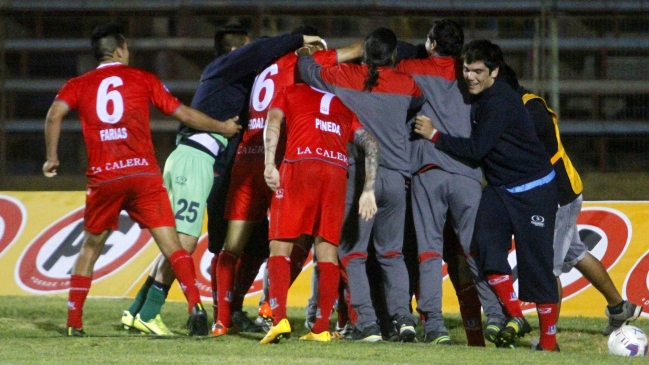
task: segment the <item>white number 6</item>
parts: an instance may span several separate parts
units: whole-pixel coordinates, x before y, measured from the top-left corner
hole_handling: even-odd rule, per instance
[[[261,74],[257,76],[253,88],[252,98],[251,102],[253,107],[256,111],[262,111],[266,110],[270,103],[275,89],[273,79],[265,79],[270,75],[276,75],[278,72],[278,68],[277,64],[273,64],[266,68]],[[266,89],[263,100],[260,100],[260,94],[263,89]]]
[[[122,95],[115,89],[109,92],[108,89],[111,86],[115,88],[123,85],[123,82],[121,78],[116,76],[112,76],[103,80],[98,88],[96,100],[96,111],[99,118],[102,122],[112,124],[119,122],[123,115],[124,109],[124,105]],[[109,101],[113,101],[113,110],[112,114],[108,114],[108,105]]]

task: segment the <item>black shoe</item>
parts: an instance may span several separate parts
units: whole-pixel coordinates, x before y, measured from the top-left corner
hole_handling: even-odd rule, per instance
[[[188,334],[190,336],[206,336],[209,334],[210,330],[208,322],[207,314],[202,305],[199,303],[194,306],[187,322]]]
[[[451,339],[448,332],[444,331],[436,332],[437,331],[433,331],[426,333],[424,336],[424,342],[426,343],[430,343],[440,345],[451,345],[452,343]]]
[[[343,339],[354,341],[367,342],[378,342],[382,341],[382,338],[380,328],[377,324],[372,324],[361,331],[356,328],[347,336]]]
[[[504,327],[501,323],[497,322],[487,322],[487,324],[484,331],[484,336],[486,340],[493,343],[497,345],[498,344],[498,340],[500,333],[504,328]]]
[[[512,317],[508,322],[505,327],[500,333],[496,343],[497,347],[510,348],[516,345],[518,339],[523,337],[527,334],[531,332],[531,327],[524,317]]]
[[[416,329],[415,331],[416,322],[412,316],[398,316],[393,322],[394,325],[398,332],[398,337],[401,342],[416,342]]]
[[[537,344],[534,348],[534,350],[539,351],[550,351],[552,350],[547,350],[543,348],[542,348],[540,344]],[[560,352],[560,349],[558,344],[556,344],[556,346],[554,350],[551,351],[555,352]]]
[[[70,326],[71,327],[67,327],[66,330],[65,335],[69,337],[82,337],[86,336],[86,335],[85,331],[81,328],[78,328]]]
[[[240,332],[257,333],[261,333],[263,332],[262,328],[258,326],[251,320],[247,316],[247,312],[241,311],[233,311],[231,317],[232,323],[242,331]]]

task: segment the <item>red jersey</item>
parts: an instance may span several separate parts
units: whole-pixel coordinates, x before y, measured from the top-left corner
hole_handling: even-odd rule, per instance
[[[168,115],[174,112],[182,104],[164,86],[156,76],[146,71],[124,65],[120,63],[110,63],[101,65],[96,69],[66,82],[55,98],[68,104],[71,109],[78,109],[88,156],[88,169],[86,173],[91,183],[103,182],[134,174],[151,173],[160,174],[160,169],[156,160],[150,131],[149,102]]]
[[[340,99],[334,95],[311,87],[305,84],[296,84],[285,87],[271,102],[270,109],[275,108],[280,109],[284,113],[286,122],[287,143],[284,162],[293,162],[307,159],[324,161],[347,169],[348,164],[347,149],[347,142],[353,142],[353,132],[362,126],[354,113],[342,103]]]
[[[248,127],[243,134],[242,139],[238,147],[237,155],[237,159],[243,158],[248,159],[264,160],[263,130],[271,101],[283,87],[294,84],[296,77],[296,73],[300,77],[297,68],[297,57],[294,52],[290,52],[277,60],[276,62],[269,66],[256,77],[250,99],[249,119]],[[327,50],[314,53],[314,58],[317,63],[324,66],[332,66],[337,64],[337,54],[336,50]],[[278,151],[278,156],[281,156],[283,148],[281,145]]]

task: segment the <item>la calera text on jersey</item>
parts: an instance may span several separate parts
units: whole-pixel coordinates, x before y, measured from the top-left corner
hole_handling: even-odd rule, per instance
[[[148,161],[144,158],[131,158],[115,161],[107,162],[102,166],[92,166],[90,167],[93,173],[98,173],[104,171],[116,170],[129,167],[138,166],[149,166]],[[103,141],[108,141],[126,139],[128,136],[128,132],[126,128],[111,128],[107,129],[99,130],[100,140]]]

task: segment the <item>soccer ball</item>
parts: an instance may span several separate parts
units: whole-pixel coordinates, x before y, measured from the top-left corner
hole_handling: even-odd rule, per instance
[[[608,340],[609,353],[612,355],[629,357],[632,356],[646,356],[648,347],[647,335],[640,329],[634,326],[625,325],[612,332]]]

